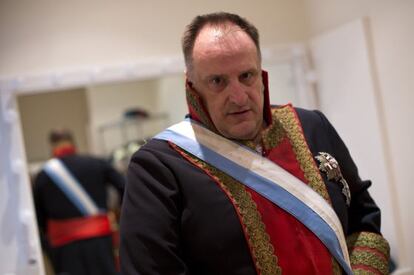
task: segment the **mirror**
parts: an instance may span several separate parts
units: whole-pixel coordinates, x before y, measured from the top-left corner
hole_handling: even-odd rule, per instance
[[[78,153],[98,156],[106,161],[123,175],[125,175],[130,156],[149,138],[172,123],[181,120],[186,112],[184,93],[182,86],[184,82],[182,73],[167,76],[136,81],[130,81],[89,86],[53,91],[40,91],[36,93],[19,94],[16,98],[19,113],[30,177],[33,183],[47,160],[51,158],[52,154],[48,139],[51,129],[62,127],[72,130]],[[112,218],[113,228],[117,228],[120,208],[119,197],[114,187],[108,187],[107,192],[107,198],[108,212]],[[54,274],[48,257],[44,257],[48,274]],[[114,231],[114,248],[117,249],[118,232]]]

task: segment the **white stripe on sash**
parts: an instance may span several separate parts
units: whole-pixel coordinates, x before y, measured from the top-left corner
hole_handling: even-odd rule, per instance
[[[78,181],[70,172],[65,166],[59,159],[54,158],[48,161],[43,168],[44,170],[52,180],[64,193],[81,212],[86,216],[99,214],[99,210],[97,206]]]

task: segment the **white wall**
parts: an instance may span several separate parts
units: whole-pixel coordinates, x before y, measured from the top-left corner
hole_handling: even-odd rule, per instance
[[[157,107],[158,88],[157,79],[150,79],[145,81],[129,82],[92,86],[87,88],[87,93],[88,109],[90,121],[89,130],[90,137],[91,151],[96,154],[108,154],[116,147],[130,140],[123,140],[129,138],[124,136],[121,120],[124,118],[125,111],[135,108],[141,109],[153,114]],[[119,125],[116,127],[106,127],[107,130],[99,131],[104,125],[108,126],[113,125]]]
[[[271,104],[284,104],[291,103],[295,105],[293,106],[298,106],[299,101],[298,96],[296,89],[295,82],[292,65],[290,60],[286,60],[277,64],[266,66],[265,69],[268,73],[269,81],[269,95]]]
[[[0,4],[0,76],[50,71],[66,68],[126,63],[158,56],[181,54],[180,41],[184,27],[197,14],[221,10],[237,12],[253,21],[261,31],[263,45],[283,44],[304,40],[306,29],[303,2],[299,0],[261,0],[260,4],[247,0],[209,1],[197,0],[191,1],[187,0],[167,1],[160,0],[146,1],[127,0],[122,2],[93,0],[56,1],[52,0],[24,1],[2,0]]]
[[[310,37],[320,34],[327,30],[334,28],[342,24],[364,16],[368,18],[372,32],[373,58],[379,85],[378,89],[380,94],[376,101],[381,114],[381,123],[385,130],[385,140],[389,146],[388,153],[389,160],[388,167],[391,174],[390,178],[396,190],[403,228],[403,232],[398,232],[404,240],[401,244],[400,267],[413,267],[414,261],[414,213],[412,209],[412,200],[414,176],[411,170],[412,157],[414,153],[414,147],[412,143],[414,139],[414,129],[412,121],[414,114],[412,106],[414,102],[414,78],[412,74],[414,70],[414,37],[412,27],[414,23],[414,1],[402,0],[391,1],[383,0],[350,0],[346,1],[334,0],[305,0],[306,11],[308,18],[309,33]]]
[[[159,79],[158,84],[158,111],[162,113],[166,113],[168,115],[168,119],[167,124],[171,125],[179,122],[183,120],[188,111],[186,100],[185,91],[185,77],[183,72],[182,74],[178,74],[164,77]]]

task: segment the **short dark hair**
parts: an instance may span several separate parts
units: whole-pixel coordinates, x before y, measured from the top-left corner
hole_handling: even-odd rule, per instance
[[[74,143],[73,135],[72,134],[70,130],[63,128],[58,128],[50,131],[49,137],[49,141],[51,145],[56,144],[60,142],[66,141],[69,142]]]
[[[212,13],[196,16],[192,21],[186,28],[184,34],[182,38],[182,48],[187,69],[191,68],[192,60],[192,55],[195,41],[199,33],[203,27],[209,24],[212,25],[221,25],[227,23],[231,23],[241,28],[253,41],[257,49],[259,59],[261,59],[261,55],[259,39],[259,33],[256,27],[244,18],[240,17],[239,15],[225,12],[215,12],[217,13]]]

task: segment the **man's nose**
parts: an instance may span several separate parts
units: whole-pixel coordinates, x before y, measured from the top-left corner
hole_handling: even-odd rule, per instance
[[[234,82],[233,80],[229,88],[229,98],[230,102],[231,102],[239,106],[243,106],[246,105],[248,98],[248,96],[246,88],[240,81],[236,80]]]

